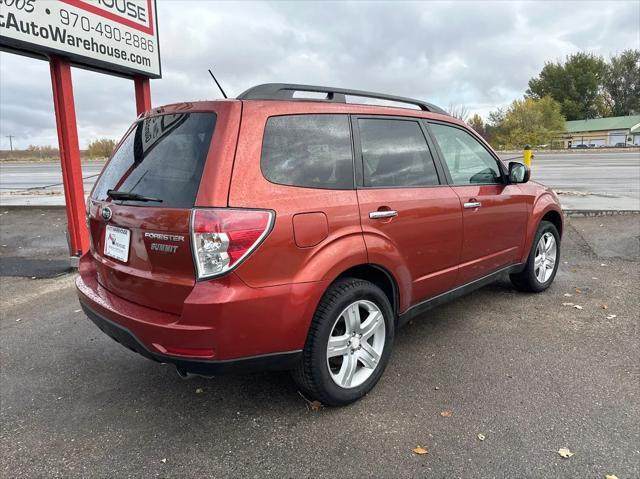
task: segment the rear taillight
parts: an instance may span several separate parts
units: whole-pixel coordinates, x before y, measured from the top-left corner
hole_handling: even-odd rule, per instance
[[[194,209],[191,226],[192,245],[197,271],[198,280],[223,274],[233,269],[257,247],[270,231],[274,217],[274,213],[266,210],[253,210],[220,208],[222,209]]]

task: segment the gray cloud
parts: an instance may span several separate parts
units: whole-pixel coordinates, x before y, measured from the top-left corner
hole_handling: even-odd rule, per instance
[[[640,5],[637,1],[617,2],[375,2],[280,2],[266,3],[238,2],[172,1],[158,0],[163,78],[152,82],[153,105],[180,101],[210,99],[220,97],[206,71],[211,66],[231,97],[257,83],[274,81],[327,84],[424,98],[446,107],[450,103],[464,104],[472,111],[484,114],[522,95],[530,77],[538,73],[546,61],[560,60],[572,52],[587,50],[607,57],[626,48],[639,48]],[[29,144],[57,144],[48,67],[46,62],[0,53],[0,144],[6,148],[6,134],[16,135],[20,148]],[[74,68],[73,76],[81,145],[101,136],[119,137],[135,116],[132,82]]]

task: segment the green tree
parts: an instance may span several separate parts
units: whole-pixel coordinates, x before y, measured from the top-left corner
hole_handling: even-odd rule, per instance
[[[613,56],[608,64],[604,80],[604,87],[606,94],[607,101],[610,107],[613,116],[623,116],[640,113],[640,50],[633,50],[629,49],[616,56]]]
[[[539,100],[546,96],[549,96],[560,103],[562,114],[569,120],[597,118],[607,111],[602,87],[607,70],[607,66],[602,57],[589,53],[577,53],[567,56],[565,63],[546,63],[538,77],[529,79],[526,97]]]
[[[493,116],[493,121],[500,122],[493,125],[494,133],[492,144],[499,148],[520,148],[527,144],[533,145],[548,144],[560,132],[565,131],[565,119],[562,113],[560,104],[548,95],[538,100],[531,98],[525,98],[521,100],[515,100],[505,112]]]
[[[495,138],[497,134],[500,127],[504,121],[506,114],[506,108],[499,108],[493,111],[488,114],[487,121],[485,124],[485,139],[491,144],[497,147],[497,143],[495,143]]]
[[[87,153],[89,157],[94,158],[104,158],[110,156],[116,144],[115,140],[103,138],[91,142],[88,146]]]
[[[476,113],[469,119],[468,124],[481,136],[486,139],[486,134],[485,125],[483,120],[480,115]]]

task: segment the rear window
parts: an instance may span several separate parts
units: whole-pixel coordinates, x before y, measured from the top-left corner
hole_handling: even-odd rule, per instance
[[[292,115],[273,117],[268,119],[265,129],[261,161],[261,168],[264,176],[271,182],[285,185],[327,189],[353,189],[354,179],[350,127],[347,115],[327,115]]]
[[[160,199],[163,201],[146,203],[128,200],[117,200],[116,203],[141,206],[148,205],[156,207],[177,208],[192,208],[194,204],[216,121],[216,115],[212,113],[183,113],[179,114],[156,116],[140,121],[124,140],[105,168],[94,190],[93,199],[106,200],[108,190],[133,193],[147,197]]]

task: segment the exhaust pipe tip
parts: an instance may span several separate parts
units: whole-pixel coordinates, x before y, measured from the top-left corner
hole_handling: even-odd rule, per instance
[[[178,366],[176,366],[176,371],[179,377],[186,380],[187,379],[189,379],[192,375],[180,367]]]

